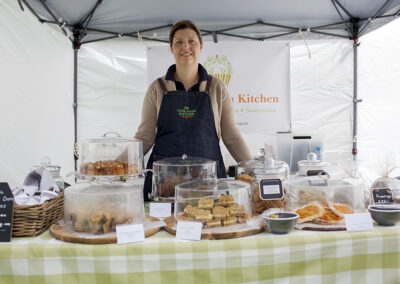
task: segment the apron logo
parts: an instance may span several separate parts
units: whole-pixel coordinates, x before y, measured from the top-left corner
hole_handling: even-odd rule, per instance
[[[221,80],[228,86],[230,81],[233,70],[231,64],[227,60],[227,56],[224,55],[220,56],[216,53],[215,57],[211,56],[208,56],[205,63],[203,64],[206,69],[208,73]]]
[[[190,109],[188,106],[184,106],[183,109],[177,109],[178,116],[182,118],[193,118],[196,112],[196,109]]]

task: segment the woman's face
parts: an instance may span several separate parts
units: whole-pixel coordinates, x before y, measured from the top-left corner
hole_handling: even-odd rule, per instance
[[[203,45],[200,41],[195,31],[191,29],[181,29],[176,31],[172,42],[171,51],[173,54],[177,65],[189,65],[193,64],[197,65],[199,56],[201,52]]]

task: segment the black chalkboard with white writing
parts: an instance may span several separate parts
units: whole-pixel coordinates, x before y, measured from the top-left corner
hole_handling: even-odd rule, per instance
[[[392,191],[388,188],[374,188],[372,191],[372,195],[374,203],[377,204],[389,204],[393,203],[393,198]]]
[[[8,183],[0,183],[0,242],[10,242],[11,237],[13,214],[14,198]]]

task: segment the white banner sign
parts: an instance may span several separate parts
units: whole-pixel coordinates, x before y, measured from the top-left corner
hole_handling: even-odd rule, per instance
[[[290,131],[290,105],[289,62],[290,58],[288,46],[284,43],[235,42],[225,42],[223,43],[205,43],[199,61],[207,70],[211,74],[220,79],[227,85],[234,105],[236,122],[241,132],[246,133],[269,132],[267,133]],[[159,77],[164,76],[169,66],[175,62],[169,46],[160,46],[148,47],[147,57],[148,84]]]

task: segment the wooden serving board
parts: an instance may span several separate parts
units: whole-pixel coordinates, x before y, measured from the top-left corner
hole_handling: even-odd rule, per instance
[[[203,239],[221,239],[238,238],[251,235],[256,234],[264,230],[264,225],[263,221],[259,223],[259,228],[255,229],[242,230],[237,232],[216,232],[212,233],[206,232],[202,232],[201,237]],[[174,216],[170,216],[163,220],[167,224],[164,228],[166,231],[170,233],[175,235],[176,233],[176,229],[174,229],[175,222],[175,218]],[[230,227],[225,227],[228,228]]]
[[[321,225],[317,227],[318,226],[311,226],[314,224],[307,225],[307,223],[303,223],[305,224],[300,224],[303,226],[296,225],[295,228],[301,230],[320,231],[345,231],[346,229],[347,228],[343,225]]]
[[[84,237],[76,233],[65,232],[62,226],[57,222],[50,226],[50,231],[53,236],[58,239],[66,242],[86,244],[105,244],[116,243],[117,239],[116,234],[111,235],[96,235],[93,237]],[[160,230],[160,227],[145,230],[145,237],[148,237],[154,234]],[[160,221],[159,219],[151,216],[144,217],[149,221]]]

